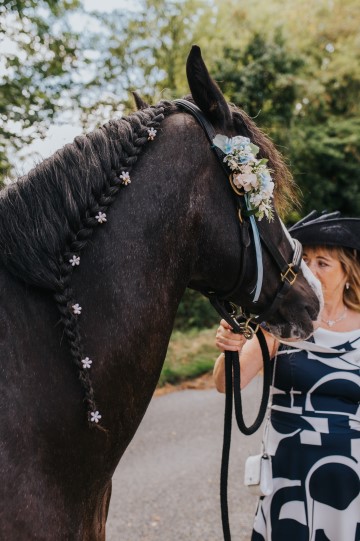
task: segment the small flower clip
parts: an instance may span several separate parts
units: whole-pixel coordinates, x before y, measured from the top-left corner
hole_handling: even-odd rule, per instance
[[[73,255],[71,259],[70,258],[69,262],[73,267],[81,265],[80,264],[80,256]]]
[[[88,358],[90,357],[85,357],[85,358],[81,360],[82,365],[83,363],[83,368],[85,369],[89,369],[91,366],[92,362],[93,361]]]
[[[82,307],[77,303],[73,305],[72,304],[73,313],[76,315],[80,315],[82,310]]]
[[[157,130],[152,127],[146,131],[148,131],[148,140],[154,140],[155,137],[157,133]]]
[[[107,214],[99,211],[97,215],[95,217],[100,224],[106,222],[107,220],[106,215]]]
[[[90,412],[91,417],[90,420],[92,422],[98,423],[102,416],[100,415],[99,411],[94,411],[96,412]]]
[[[120,176],[121,181],[122,179],[122,184],[126,186],[130,183],[131,183],[129,172],[122,172]]]

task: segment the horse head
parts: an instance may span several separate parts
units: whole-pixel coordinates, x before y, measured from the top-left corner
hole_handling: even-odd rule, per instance
[[[201,291],[212,291],[212,295],[224,301],[230,301],[242,307],[245,312],[255,316],[255,320],[265,321],[272,332],[279,337],[304,338],[309,336],[313,330],[313,321],[317,318],[322,301],[321,286],[301,261],[301,254],[294,254],[295,244],[285,229],[276,211],[276,206],[282,207],[292,194],[291,177],[274,145],[256,126],[246,114],[227,102],[220,89],[210,76],[202,58],[199,47],[193,46],[187,61],[187,75],[193,101],[213,127],[215,133],[223,134],[229,137],[241,135],[249,138],[260,150],[260,158],[268,159],[275,184],[275,207],[270,220],[265,217],[260,221],[248,216],[239,216],[235,208],[231,209],[229,197],[238,199],[247,195],[238,191],[232,182],[228,182],[228,193],[223,195],[222,200],[215,196],[207,205],[211,207],[211,212],[204,213],[206,222],[204,238],[199,251],[199,265],[195,268],[190,286]],[[223,263],[211,257],[211,253],[223,253]],[[224,177],[224,171],[218,165],[218,175]],[[256,242],[262,246],[255,255]],[[296,266],[300,267],[298,275],[294,271]],[[209,156],[209,161],[216,161],[213,156]],[[213,173],[207,180],[213,182]],[[258,294],[254,295],[255,288],[259,289]],[[215,181],[224,183],[224,178]],[[293,257],[298,257],[297,263]]]

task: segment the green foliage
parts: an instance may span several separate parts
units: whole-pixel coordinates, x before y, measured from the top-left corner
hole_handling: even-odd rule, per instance
[[[219,316],[210,303],[205,297],[196,291],[189,289],[187,289],[179,306],[175,321],[174,329],[185,331],[195,329],[207,328],[218,323],[219,319]]]
[[[2,121],[0,128],[0,181],[10,170],[10,154],[17,151],[37,137],[45,135],[46,129],[59,107],[64,105],[64,92],[71,87],[72,74],[76,65],[76,35],[70,32],[66,25],[65,14],[79,5],[78,0],[66,1],[45,0],[37,2],[30,0],[12,0],[0,6],[0,16],[3,22],[1,33],[6,53],[2,59],[2,70],[0,80],[0,117]]]
[[[175,384],[186,380],[195,378],[211,371],[213,368],[218,352],[214,344],[215,340],[215,328],[199,331],[195,330],[184,332],[177,331],[173,332],[164,364],[159,381],[159,386],[163,386],[166,383]]]
[[[322,123],[298,125],[292,131],[291,151],[293,156],[294,171],[297,179],[302,188],[304,197],[303,212],[306,213],[314,209],[339,209],[346,215],[360,216],[360,193],[359,170],[360,148],[360,118],[344,118],[331,115]]]
[[[291,123],[298,88],[295,77],[304,65],[304,60],[300,55],[290,53],[280,31],[275,33],[274,40],[267,40],[259,33],[253,34],[247,44],[242,49],[225,46],[216,62],[215,78],[221,82],[221,88],[230,101],[240,106],[252,117],[257,117],[262,126],[275,130],[276,126],[288,127]]]
[[[97,19],[103,23],[100,31],[89,34],[86,44],[87,49],[96,52],[94,76],[87,84],[87,88],[92,94],[92,102],[88,103],[86,113],[92,113],[104,105],[104,94],[118,96],[117,104],[121,100],[128,109],[133,110],[133,101],[128,92],[138,90],[145,101],[155,102],[162,98],[171,99],[187,93],[188,89],[184,67],[184,62],[193,43],[204,44],[203,31],[207,26],[212,13],[208,2],[201,0],[184,0],[180,1],[158,0],[143,0],[137,3],[137,9],[129,12],[117,10],[110,14],[97,13]],[[82,115],[83,124],[87,125],[86,115]],[[113,110],[116,111],[116,99],[113,104]]]

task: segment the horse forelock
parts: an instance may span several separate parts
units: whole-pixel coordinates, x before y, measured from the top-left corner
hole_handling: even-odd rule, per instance
[[[155,106],[133,113],[127,117],[111,121],[87,135],[77,137],[73,143],[67,145],[45,160],[16,182],[0,192],[0,258],[8,270],[22,280],[33,285],[56,290],[61,276],[61,265],[68,251],[81,251],[97,222],[94,217],[97,212],[105,210],[111,203],[122,185],[119,176],[122,172],[131,170],[148,139],[148,127],[157,127],[165,116],[175,108],[168,102],[161,102]]]

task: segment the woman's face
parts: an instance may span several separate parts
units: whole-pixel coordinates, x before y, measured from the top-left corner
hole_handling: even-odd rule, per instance
[[[336,257],[336,252],[330,252],[323,248],[311,247],[304,247],[303,256],[304,260],[314,275],[318,278],[321,283],[325,300],[335,296],[340,293],[342,297],[344,287],[347,279],[346,275],[340,262]]]

